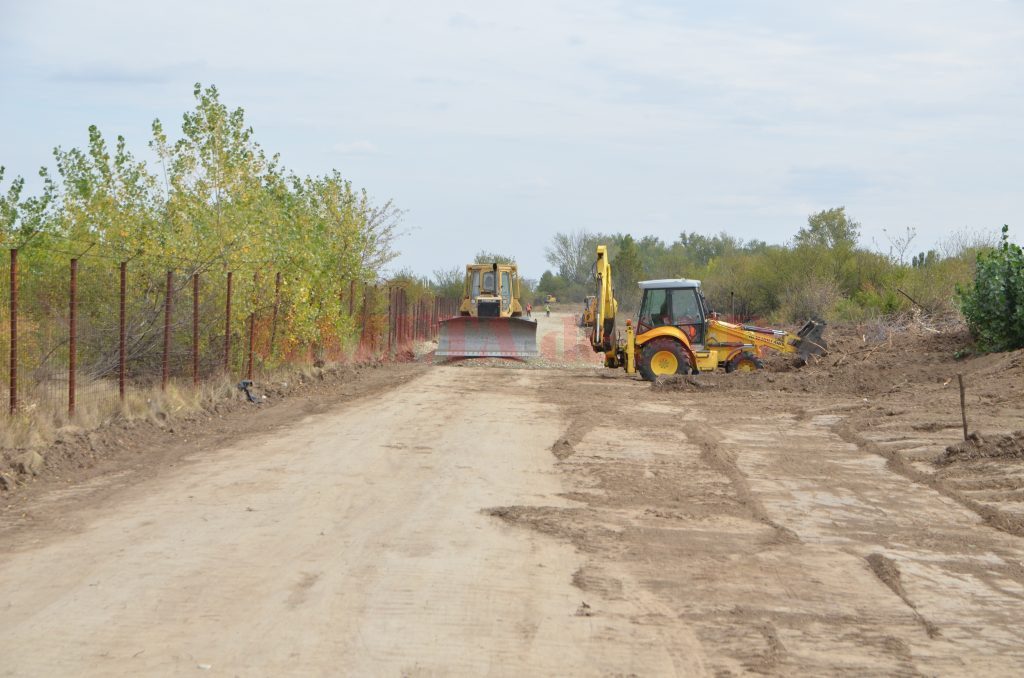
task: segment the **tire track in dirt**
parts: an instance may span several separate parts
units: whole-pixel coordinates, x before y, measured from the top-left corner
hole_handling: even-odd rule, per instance
[[[799,544],[801,540],[795,532],[773,520],[760,500],[754,495],[747,477],[738,466],[734,453],[721,444],[722,437],[720,432],[706,423],[684,422],[680,428],[688,439],[700,448],[702,461],[728,479],[739,503],[749,511],[750,518],[768,526],[775,530],[777,543]]]
[[[898,596],[913,612],[915,617],[925,630],[929,637],[934,639],[941,635],[939,628],[924,617],[919,611],[907,594],[902,584],[902,577],[901,572],[896,562],[884,555],[876,552],[869,555],[865,558],[870,568],[877,578]]]
[[[975,501],[959,492],[938,478],[915,469],[897,449],[889,450],[866,438],[859,433],[852,422],[843,419],[832,428],[833,432],[846,442],[850,443],[865,451],[875,454],[885,459],[887,469],[914,482],[927,486],[943,496],[952,500],[978,515],[986,525],[1007,533],[1016,537],[1024,537],[1024,518]],[[1020,567],[1021,573],[1024,576],[1024,567]]]

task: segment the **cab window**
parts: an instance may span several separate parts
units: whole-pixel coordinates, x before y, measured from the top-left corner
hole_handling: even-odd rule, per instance
[[[511,298],[511,283],[510,274],[507,270],[500,273],[501,279],[501,290],[502,306],[507,309],[510,304]]]
[[[680,328],[689,338],[692,343],[703,344],[704,332],[703,316],[696,288],[672,289],[671,292],[672,324]]]
[[[493,271],[486,271],[483,275],[482,289],[484,293],[488,293],[492,294],[496,292],[495,283],[495,275]]]
[[[637,329],[642,331],[671,323],[668,292],[664,289],[651,289],[645,291]]]
[[[480,293],[480,270],[474,270],[471,274],[470,296],[475,300]]]
[[[695,288],[677,289],[671,290],[672,301],[671,305],[673,318],[673,324],[680,324],[695,323],[700,321],[700,313],[698,301]]]

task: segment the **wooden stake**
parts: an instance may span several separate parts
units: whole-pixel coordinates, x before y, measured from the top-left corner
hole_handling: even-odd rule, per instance
[[[957,375],[959,386],[960,402],[962,418],[963,431],[963,435],[965,442],[968,438],[968,425],[965,406],[965,388],[962,375],[963,374],[959,373]]]

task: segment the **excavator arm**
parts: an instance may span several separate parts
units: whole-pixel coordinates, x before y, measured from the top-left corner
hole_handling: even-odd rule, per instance
[[[634,330],[630,321],[626,320],[625,338],[621,341],[616,332],[617,301],[614,296],[614,288],[611,267],[606,246],[598,245],[595,269],[597,288],[594,306],[594,323],[590,338],[593,350],[605,356],[605,366],[611,368],[624,367],[627,373],[631,374],[635,373],[635,353]]]
[[[617,301],[614,297],[611,266],[607,252],[607,247],[603,245],[597,246],[596,275],[597,287],[594,324],[594,329],[591,336],[591,342],[595,352],[605,352],[614,351],[616,347],[615,324],[617,312]]]

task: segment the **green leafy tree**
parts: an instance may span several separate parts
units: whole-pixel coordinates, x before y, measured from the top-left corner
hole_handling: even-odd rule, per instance
[[[638,308],[639,296],[638,282],[643,275],[643,264],[640,257],[640,251],[632,236],[627,234],[621,237],[617,244],[617,251],[611,261],[615,287],[615,295],[624,308]]]
[[[983,350],[994,351],[1004,351],[1024,348],[1024,252],[1020,246],[1009,241],[1008,226],[1004,225],[999,247],[978,253],[974,285],[962,287],[958,290],[962,312],[972,333]]]
[[[806,246],[849,249],[855,247],[859,239],[861,224],[849,218],[845,211],[845,206],[821,211],[808,217],[807,226],[800,229],[795,237],[796,246]]]

